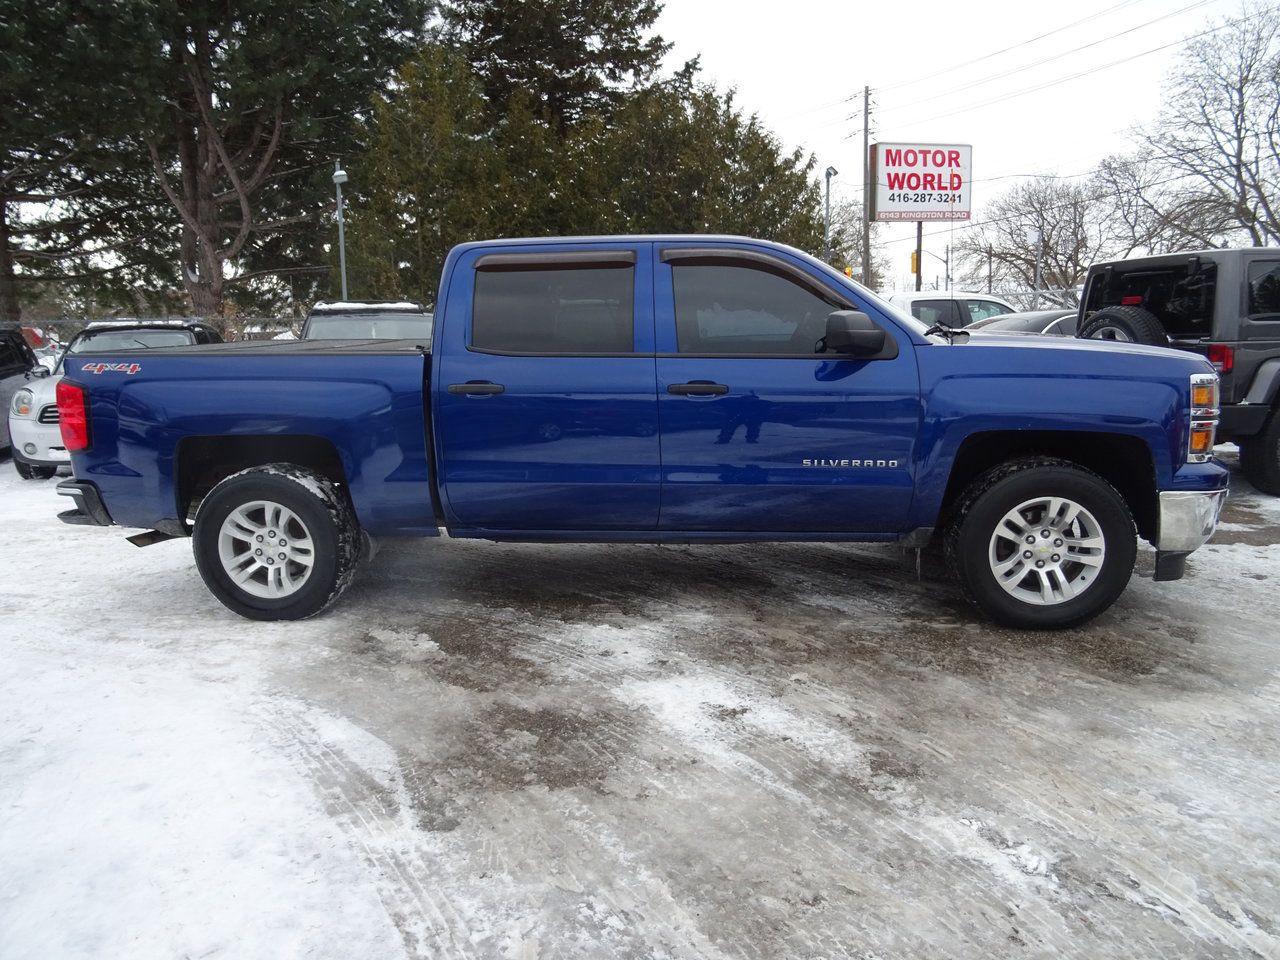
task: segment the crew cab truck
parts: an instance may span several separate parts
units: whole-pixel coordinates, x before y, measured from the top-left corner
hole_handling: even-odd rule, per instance
[[[1255,247],[1198,251],[1092,264],[1087,275],[1077,323],[1077,337],[1107,341],[1167,346],[1207,356],[1221,377],[1221,410],[1220,439],[1238,443],[1243,473],[1257,489],[1280,496],[1280,249]]]
[[[1180,578],[1185,557],[1212,535],[1229,475],[1212,457],[1217,378],[1207,359],[1164,349],[1047,338],[977,336],[925,326],[798,249],[738,237],[650,236],[477,242],[455,247],[444,262],[432,340],[254,342],[81,356],[59,384],[61,424],[76,476],[59,487],[77,503],[64,521],[143,528],[137,541],[191,535],[198,569],[212,592],[231,610],[254,619],[296,619],[318,613],[346,588],[370,538],[391,535],[550,542],[896,541],[918,549],[939,533],[964,591],[984,613],[1004,624],[1045,629],[1081,623],[1108,607],[1125,588],[1135,563],[1136,533],[1157,545],[1156,579]]]

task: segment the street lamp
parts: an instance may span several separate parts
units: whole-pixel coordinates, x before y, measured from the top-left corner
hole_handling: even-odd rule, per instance
[[[345,258],[345,245],[342,188],[342,184],[347,183],[348,175],[341,167],[341,163],[335,160],[335,167],[332,179],[335,186],[337,205],[337,218],[339,241],[340,274],[341,280],[341,294],[343,302],[348,299],[348,291]]]
[[[838,171],[832,166],[828,166],[825,171],[825,203],[824,226],[823,261],[830,262],[830,223],[831,215],[830,204],[831,182],[832,178],[838,175]]]

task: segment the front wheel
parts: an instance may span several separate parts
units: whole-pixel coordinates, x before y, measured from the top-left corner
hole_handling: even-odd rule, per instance
[[[271,464],[242,471],[221,481],[203,500],[197,512],[193,534],[193,549],[197,566],[208,588],[225,606],[244,617],[259,620],[298,620],[317,614],[339,597],[349,584],[362,551],[363,537],[348,498],[332,481],[309,470],[290,464]]]
[[[1036,629],[1059,629],[1083,623],[1107,609],[1127,587],[1136,559],[1135,523],[1123,497],[1100,476],[1063,460],[1036,458],[1004,464],[976,480],[962,496],[946,534],[947,557],[967,597],[986,615],[1005,626]]]

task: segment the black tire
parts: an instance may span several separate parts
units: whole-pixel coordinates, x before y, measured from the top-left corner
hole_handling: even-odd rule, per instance
[[[1108,609],[1125,589],[1132,574],[1136,557],[1136,528],[1127,503],[1109,483],[1097,475],[1067,461],[1054,458],[1042,457],[1012,461],[983,474],[966,489],[952,514],[945,533],[946,557],[967,598],[984,614],[1002,625],[1027,629],[1060,629],[1082,624]],[[1076,596],[1054,604],[1038,605],[1017,598],[998,584],[989,559],[993,534],[1004,515],[1026,501],[1048,496],[1069,498],[1084,508],[1097,522],[1105,539],[1105,556],[1086,587]]]
[[[200,503],[193,530],[193,553],[203,581],[218,600],[235,613],[253,620],[299,620],[315,615],[337,600],[349,585],[363,551],[364,537],[347,495],[336,484],[314,472],[292,464],[280,463],[246,469],[223,480]],[[273,501],[289,509],[302,521],[314,545],[313,565],[299,589],[283,599],[256,596],[233,583],[219,556],[219,536],[224,522],[232,511],[255,500]]]
[[[1240,440],[1240,464],[1246,479],[1258,490],[1269,495],[1280,496],[1280,411],[1273,413],[1263,430],[1258,435]]]
[[[1115,306],[1101,309],[1088,317],[1077,333],[1077,338],[1107,340],[1157,346],[1168,346],[1169,338],[1160,321],[1154,314],[1140,307],[1132,306]]]

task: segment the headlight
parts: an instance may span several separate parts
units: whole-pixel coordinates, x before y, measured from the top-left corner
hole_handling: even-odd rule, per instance
[[[23,388],[17,391],[13,396],[11,405],[11,409],[14,414],[20,417],[31,417],[33,410],[34,398],[31,390]]]

